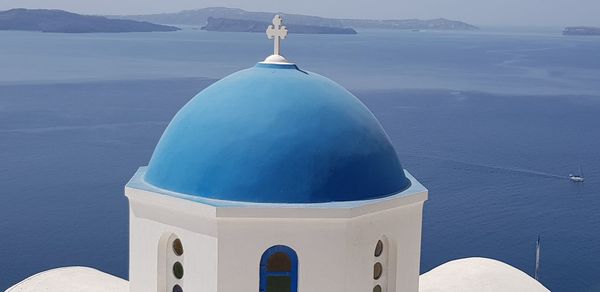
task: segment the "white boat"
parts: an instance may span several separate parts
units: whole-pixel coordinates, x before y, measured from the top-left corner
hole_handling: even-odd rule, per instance
[[[569,179],[573,182],[583,182],[583,176],[571,174],[570,176],[569,174]]]
[[[582,172],[581,167],[580,165],[579,174],[569,174],[569,179],[573,182],[584,182],[583,171]]]
[[[575,175],[571,174],[570,176],[570,180],[573,182],[584,182],[584,178],[583,177],[579,175]]]
[[[538,235],[536,243],[536,254],[535,269],[534,278],[538,281],[539,281],[540,263],[540,251],[541,247],[540,242],[540,235]]]

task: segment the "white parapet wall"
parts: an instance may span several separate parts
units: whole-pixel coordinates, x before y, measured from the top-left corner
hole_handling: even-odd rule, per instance
[[[420,283],[419,292],[506,292],[510,291],[537,292],[550,292],[547,288],[520,270],[499,261],[485,258],[466,258],[452,261],[437,267],[429,272],[420,276]],[[127,281],[97,270],[85,267],[65,267],[45,271],[32,276],[7,289],[5,292],[129,292],[129,286]],[[329,267],[325,266],[314,273],[324,272]],[[310,287],[303,287],[298,290],[306,291]],[[395,291],[391,286],[388,291]],[[242,273],[238,269],[234,272]]]
[[[87,267],[63,267],[42,272],[34,275],[26,279],[7,289],[6,292],[129,292],[129,286],[127,281],[103,272]]]
[[[426,273],[420,276],[420,285],[419,292],[548,292],[549,290],[540,283],[522,271],[505,263],[496,260],[485,258],[475,257],[455,260],[441,265]]]

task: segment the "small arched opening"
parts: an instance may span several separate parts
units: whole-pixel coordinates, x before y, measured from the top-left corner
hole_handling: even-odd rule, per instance
[[[374,251],[373,272],[372,277],[374,282],[373,287],[373,292],[384,292],[388,291],[388,272],[389,266],[388,262],[389,250],[389,244],[385,237],[381,237],[376,243],[374,247]]]
[[[277,245],[266,250],[263,254],[260,261],[260,292],[297,292],[298,276],[298,260],[296,252],[289,247],[281,245]]]
[[[159,292],[184,292],[183,286],[185,270],[184,269],[184,247],[180,238],[174,234],[170,233],[168,234],[164,234],[159,241],[158,248],[158,284]]]

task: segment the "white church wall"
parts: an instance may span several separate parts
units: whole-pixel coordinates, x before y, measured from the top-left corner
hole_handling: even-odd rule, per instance
[[[345,283],[347,249],[346,236],[346,220],[294,219],[221,219],[219,223],[219,292],[257,291],[259,287],[260,272],[259,267],[262,254],[269,248],[276,245],[284,245],[290,247],[298,254],[298,291],[350,291]]]
[[[387,283],[382,291],[397,292],[417,292],[418,288],[421,230],[421,214],[423,202],[349,219],[219,219],[219,292],[240,291],[249,287],[258,290],[260,258],[265,250],[276,245],[285,245],[295,250],[298,256],[299,274],[298,291],[331,291],[348,292],[371,291],[378,282],[373,279],[374,253],[377,242],[383,238],[386,243],[387,259],[384,263],[384,270]]]
[[[423,202],[383,211],[359,217],[351,221],[349,226],[350,266],[355,268],[349,271],[348,279],[358,291],[372,291],[377,284],[381,285],[383,292],[418,292],[418,282],[420,262],[420,250]],[[378,241],[382,239],[386,249],[385,259],[375,258],[375,249]],[[383,276],[385,283],[374,279],[374,265],[377,261],[383,264]],[[354,279],[363,279],[358,282]]]
[[[298,257],[298,291],[360,292],[373,291],[374,285],[381,284],[383,292],[417,292],[418,288],[422,211],[423,203],[427,198],[427,190],[409,175],[414,185],[400,195],[378,200],[360,202],[307,205],[236,204],[228,206],[214,206],[160,193],[150,189],[127,187],[126,192],[130,202],[130,292],[165,291],[168,282],[164,276],[173,272],[167,260],[160,262],[160,251],[168,250],[166,242],[170,236],[175,235],[180,238],[184,249],[184,275],[181,283],[184,291],[213,292],[255,291],[259,289],[261,256],[269,248],[278,245],[288,246],[294,250]],[[386,261],[374,257],[374,251],[378,240],[384,240]],[[376,261],[381,261],[385,272],[380,279],[375,280],[373,266]]]
[[[210,224],[202,214],[186,214],[192,217],[196,217],[197,224],[194,224],[192,219],[182,215],[180,223],[187,228],[179,227],[176,222],[166,224],[164,221],[170,222],[169,216],[163,216],[167,213],[179,213],[186,209],[170,210],[173,205],[167,204],[160,206],[150,206],[146,200],[144,204],[140,204],[130,198],[130,244],[130,292],[145,292],[149,291],[166,292],[172,292],[172,284],[180,284],[184,291],[212,292],[217,291],[217,239],[213,236],[197,232],[203,230],[211,230],[211,228],[203,228]],[[171,250],[171,246],[167,246],[168,238],[172,235],[176,235],[181,241],[183,248],[182,254],[184,273],[182,279],[174,282],[168,280],[173,274],[172,261],[166,260],[163,256]],[[154,219],[138,217],[139,213]],[[187,229],[191,224],[196,226],[193,230]],[[153,194],[160,199],[165,196]],[[159,212],[152,209],[165,209]]]

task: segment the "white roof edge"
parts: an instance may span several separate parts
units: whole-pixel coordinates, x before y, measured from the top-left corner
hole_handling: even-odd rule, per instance
[[[305,204],[255,203],[216,200],[177,193],[155,187],[145,182],[143,178],[146,168],[142,166],[127,184],[125,188],[125,194],[133,205],[148,205],[160,208],[183,210],[196,216],[202,214],[210,218],[333,218],[349,218],[356,217],[370,213],[421,203],[428,199],[428,190],[415,179],[409,172],[405,171],[406,176],[411,182],[411,187],[397,194],[377,199],[358,201],[322,203]]]
[[[524,272],[512,266],[500,261],[494,259],[478,257],[472,257],[453,260],[443,264],[420,276],[419,283],[419,292],[479,292],[483,291],[490,292],[522,291],[533,292],[548,292],[550,291],[539,282]]]
[[[128,281],[89,267],[75,266],[65,267],[57,268],[41,272],[27,278],[7,289],[6,292],[37,292],[41,291],[50,292],[129,292],[129,285]]]

